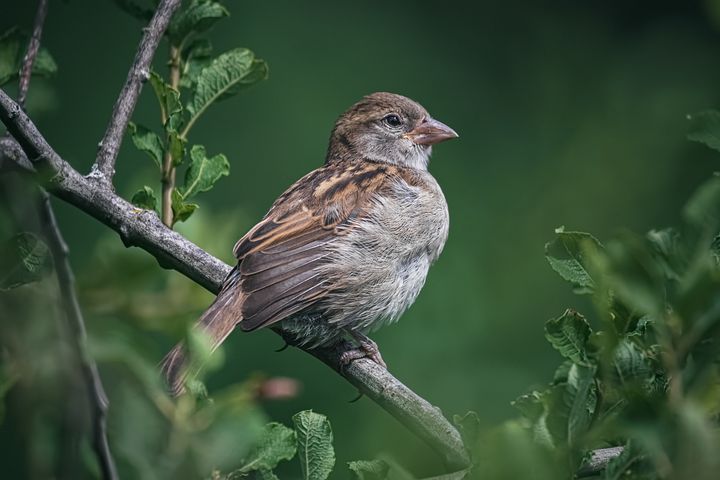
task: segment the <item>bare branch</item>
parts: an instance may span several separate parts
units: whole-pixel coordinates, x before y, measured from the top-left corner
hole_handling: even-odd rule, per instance
[[[610,461],[622,454],[624,447],[611,447],[609,448],[599,449],[592,451],[588,460],[581,466],[576,475],[577,478],[589,477],[598,474],[604,470]]]
[[[48,4],[47,0],[39,0],[32,33],[23,61],[19,78],[19,84],[18,103],[22,106],[24,106],[29,86],[33,65],[39,51],[40,44],[44,23],[47,13]]]
[[[45,184],[50,192],[94,217],[117,232],[126,246],[138,246],[153,255],[164,268],[174,269],[216,294],[231,267],[201,249],[177,233],[165,227],[154,212],[138,209],[103,186],[82,176],[54,152],[32,122],[4,92],[0,89],[0,118],[21,145],[37,169],[46,174],[39,177],[49,178]],[[387,371],[369,360],[361,359],[342,369],[338,358],[349,345],[342,343],[333,348],[310,350],[306,351],[334,369],[423,440],[440,455],[448,467],[458,470],[469,466],[469,460],[458,433],[437,408],[416,394]]]
[[[100,143],[98,153],[92,171],[107,183],[110,184],[115,171],[115,164],[124,133],[138,99],[143,84],[149,77],[151,64],[154,54],[175,10],[179,7],[181,0],[161,0],[148,26],[144,29],[144,33],[125,83],[114,106],[110,121],[103,138]]]
[[[74,287],[74,277],[68,259],[68,249],[57,224],[48,194],[43,192],[39,209],[45,235],[52,257],[61,295],[61,299],[69,328],[75,343],[75,348],[88,392],[90,404],[92,409],[93,447],[99,460],[103,480],[116,480],[118,477],[113,458],[109,448],[106,425],[106,415],[108,407],[108,401],[95,363],[88,355],[86,351],[86,331],[84,321]]]

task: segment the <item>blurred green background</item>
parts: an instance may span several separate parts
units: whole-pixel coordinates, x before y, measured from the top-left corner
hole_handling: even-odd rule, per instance
[[[462,138],[436,147],[430,168],[445,191],[451,214],[450,238],[419,299],[398,324],[374,335],[391,370],[398,378],[449,415],[475,409],[487,427],[515,415],[509,401],[550,378],[559,358],[543,338],[543,322],[568,307],[591,311],[547,266],[542,249],[558,225],[592,232],[601,239],[624,228],[640,231],[676,223],[683,200],[717,165],[710,151],[686,141],[687,114],[717,106],[720,96],[720,17],[716,3],[685,0],[649,1],[492,0],[472,2],[394,1],[226,1],[232,15],[211,33],[216,52],[245,45],[270,64],[270,79],[211,109],[195,129],[191,140],[231,159],[231,175],[199,199],[199,213],[177,229],[215,255],[230,263],[232,244],[263,215],[274,199],[293,181],[321,164],[334,118],[364,94],[380,90],[402,93],[422,103],[434,116],[457,130]],[[56,79],[32,82],[29,110],[52,146],[80,172],[87,172],[134,53],[143,26],[107,0],[52,1],[43,41],[60,65]],[[213,298],[173,272],[163,271],[141,251],[122,252],[121,240],[93,219],[56,200],[56,207],[77,274],[91,339],[125,338],[154,363]],[[420,475],[437,471],[438,461],[427,448],[369,399],[349,403],[356,391],[341,378],[308,355],[294,349],[273,353],[282,343],[275,334],[264,332],[233,335],[225,345],[225,365],[207,379],[211,395],[258,372],[297,379],[303,386],[297,398],[261,404],[269,417],[287,424],[292,414],[307,407],[328,415],[333,425],[338,463],[389,452]],[[153,164],[126,141],[118,159],[116,187],[127,198],[144,183],[159,188]],[[110,435],[121,430],[122,374],[100,355],[100,365],[110,397]],[[3,0],[0,29],[32,23],[35,3]],[[0,427],[2,464],[17,462],[12,417]],[[157,107],[149,89],[145,88],[133,120],[157,126]],[[166,46],[160,46],[155,68],[165,73]]]

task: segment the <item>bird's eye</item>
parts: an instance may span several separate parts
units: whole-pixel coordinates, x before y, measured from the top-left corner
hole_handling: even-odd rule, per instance
[[[401,125],[401,120],[399,116],[395,114],[392,114],[385,116],[383,120],[388,125],[392,127],[397,127]]]

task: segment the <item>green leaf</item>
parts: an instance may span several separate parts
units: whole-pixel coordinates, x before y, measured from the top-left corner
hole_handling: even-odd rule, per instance
[[[590,234],[583,232],[565,231],[563,227],[559,227],[555,232],[558,237],[545,245],[545,255],[552,269],[556,271],[562,278],[570,282],[578,289],[578,293],[592,293],[595,287],[595,282],[588,269],[588,257],[596,254],[603,249],[599,241]]]
[[[354,461],[348,462],[348,466],[352,473],[352,478],[355,480],[387,480],[390,467],[384,460],[375,460],[367,461],[361,460],[359,461]]]
[[[173,130],[168,133],[168,147],[172,160],[173,166],[179,166],[184,160],[186,140],[177,132]]]
[[[714,176],[701,185],[694,193],[685,206],[683,212],[684,217],[689,223],[701,228],[716,230],[720,224],[720,176]],[[714,231],[711,233],[718,233]]]
[[[22,64],[22,60],[29,40],[29,36],[17,27],[12,27],[0,36],[0,86],[18,78]],[[57,66],[51,55],[45,48],[41,47],[33,65],[32,74],[38,76],[51,76],[57,72]]]
[[[335,455],[332,443],[333,439],[331,427],[327,418],[310,410],[298,412],[292,417],[297,436],[298,456],[300,460],[303,480],[323,480],[327,479],[333,468],[335,461]]]
[[[567,434],[568,444],[573,445],[579,438],[583,434],[589,429],[596,408],[597,400],[597,393],[594,381],[595,369],[577,365],[573,365],[570,369],[568,377],[567,386],[563,398],[566,407],[568,407],[568,417]]]
[[[160,106],[162,115],[166,119],[164,126],[167,132],[177,132],[181,125],[183,120],[183,107],[180,101],[180,93],[174,89],[156,72],[152,71],[149,80]]]
[[[193,88],[201,71],[211,63],[212,45],[208,39],[203,38],[194,39],[182,52],[182,72],[180,82],[180,86],[187,88]]]
[[[650,385],[654,379],[654,372],[645,355],[633,342],[626,338],[622,338],[616,346],[612,361],[612,375],[620,384],[625,386],[642,385]]]
[[[171,195],[171,206],[173,213],[173,225],[178,222],[186,221],[194,212],[198,208],[198,204],[186,203],[184,200],[182,195],[177,188],[174,188]]]
[[[457,426],[464,444],[467,449],[472,449],[476,444],[480,436],[480,421],[477,413],[473,411],[470,411],[463,415],[453,415],[453,423]]]
[[[268,72],[267,64],[262,60],[256,59],[253,52],[244,48],[238,48],[222,54],[216,58],[198,74],[194,95],[191,101],[186,107],[190,115],[190,119],[186,128],[187,131],[212,103],[229,97],[238,93],[240,90],[267,78]]]
[[[148,210],[156,210],[157,204],[157,199],[152,188],[145,186],[142,189],[137,191],[133,196],[130,202],[137,207],[142,208]]]
[[[261,436],[257,444],[244,461],[244,465],[237,471],[240,473],[247,473],[253,471],[271,471],[278,465],[280,461],[292,459],[296,453],[297,445],[297,441],[295,431],[281,424],[273,422],[267,425],[265,431]]]
[[[684,267],[683,254],[681,250],[679,233],[674,228],[667,228],[662,230],[650,230],[646,235],[647,240],[654,255],[663,268],[666,278],[673,280],[679,280],[682,271]]]
[[[0,290],[7,290],[40,280],[45,272],[49,270],[50,262],[50,253],[48,248],[42,240],[34,234],[29,232],[21,232],[8,239],[0,248]]]
[[[170,39],[172,44],[178,46],[182,44],[189,35],[205,32],[209,29],[219,20],[229,15],[229,13],[223,5],[213,0],[192,0],[189,4],[178,12],[173,18],[168,28]]]
[[[198,193],[210,190],[220,177],[229,175],[229,163],[225,155],[219,154],[212,157],[207,157],[205,147],[200,145],[194,145],[191,150],[190,154],[191,162],[186,172],[182,194],[184,200],[190,199]]]
[[[720,112],[713,110],[710,110],[686,116],[691,122],[690,133],[686,136],[689,140],[701,143],[715,150],[720,151]]]
[[[163,143],[159,136],[157,134],[146,127],[130,122],[128,125],[128,132],[130,133],[132,141],[137,149],[146,153],[156,164],[161,171],[164,152]]]
[[[548,320],[545,325],[545,337],[558,352],[564,357],[575,363],[583,365],[587,365],[589,361],[587,353],[587,343],[592,331],[586,319],[580,314],[574,310],[568,309],[558,318]]]
[[[145,21],[149,21],[152,17],[154,13],[154,8],[150,7],[148,1],[130,0],[113,0],[118,7],[126,13],[137,19]]]

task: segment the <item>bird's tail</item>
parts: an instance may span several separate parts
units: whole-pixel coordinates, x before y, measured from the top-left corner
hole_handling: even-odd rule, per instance
[[[233,277],[236,271],[232,271],[226,285],[210,306],[200,318],[194,328],[200,329],[210,340],[212,353],[216,350],[233,330],[241,318],[241,308],[244,297],[237,287],[237,283]],[[185,382],[189,375],[197,373],[202,366],[193,364],[192,360],[188,365],[187,350],[184,342],[180,342],[165,356],[161,363],[161,370],[166,379],[170,392],[175,396],[179,395],[185,391]]]

